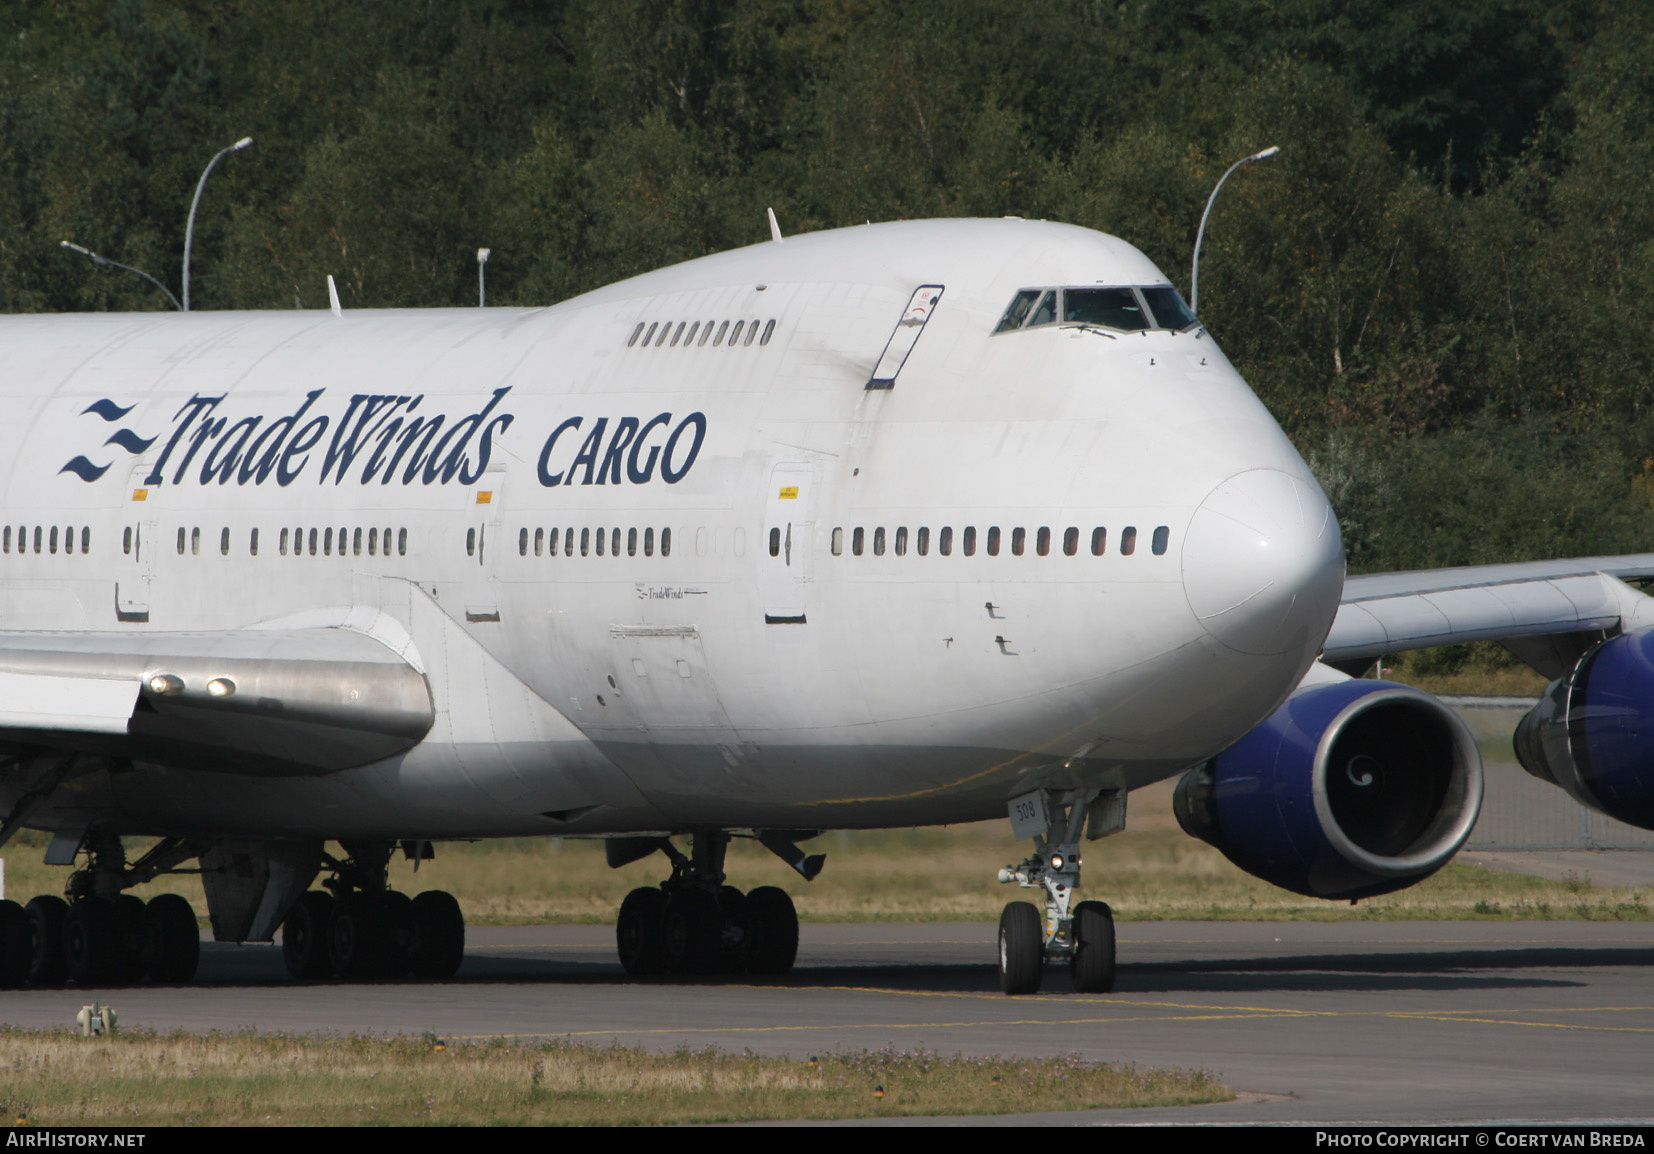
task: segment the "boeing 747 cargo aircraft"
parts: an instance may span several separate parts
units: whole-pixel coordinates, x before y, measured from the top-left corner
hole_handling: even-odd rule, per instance
[[[69,315],[0,317],[4,521],[0,533],[0,842],[25,826],[52,832],[47,861],[68,867],[64,896],[0,903],[0,983],[187,981],[199,959],[194,910],[176,895],[143,902],[125,891],[180,868],[200,868],[216,939],[281,942],[294,977],[452,976],[463,954],[463,913],[449,894],[388,889],[390,855],[427,856],[449,838],[601,836],[614,866],[661,853],[670,879],[630,894],[618,913],[618,954],[628,973],[788,972],[799,930],[787,892],[731,886],[723,865],[730,837],[755,837],[810,879],[823,863],[802,846],[820,831],[1004,818],[1033,850],[999,875],[1037,898],[1008,904],[999,934],[1003,989],[1030,993],[1060,963],[1080,990],[1110,989],[1116,962],[1109,906],[1078,898],[1083,844],[1124,828],[1130,790],[1177,775],[1179,820],[1246,870],[1298,892],[1345,900],[1414,884],[1451,858],[1474,825],[1483,786],[1476,746],[1451,711],[1416,689],[1351,676],[1383,652],[1494,637],[1558,680],[1521,731],[1524,764],[1605,813],[1654,827],[1654,731],[1648,727],[1654,603],[1625,582],[1654,575],[1654,555],[1345,579],[1337,519],[1301,457],[1164,275],[1127,242],[1073,226],[1011,219],[895,222],[798,236],[665,268],[544,309]],[[161,839],[130,861],[124,839]]]

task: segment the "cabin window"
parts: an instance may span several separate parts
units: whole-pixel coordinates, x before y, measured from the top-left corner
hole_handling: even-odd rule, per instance
[[[965,556],[972,556],[976,553],[977,533],[975,526],[966,526],[962,534],[962,551]]]
[[[378,535],[379,532],[377,527],[370,527],[368,535],[368,552],[371,557],[377,555]]]
[[[643,322],[639,322],[632,332],[627,342],[627,347],[633,347],[636,343],[645,326]]]
[[[222,527],[220,537],[220,547],[221,555],[228,556],[230,549],[230,531],[228,527]]]
[[[990,526],[987,532],[986,552],[991,556],[996,556],[1000,553],[1001,534],[999,526]]]
[[[654,343],[657,348],[664,345],[672,329],[672,322],[667,322],[661,329],[659,334]]]
[[[885,553],[886,543],[886,535],[884,527],[875,527],[873,539],[873,554],[876,556],[881,556]]]
[[[1120,540],[1120,553],[1127,556],[1134,554],[1137,532],[1134,526],[1128,526],[1122,529]]]
[[[179,527],[177,533],[177,554],[184,555],[186,551],[186,529],[183,527]]]
[[[573,556],[574,552],[574,537],[575,531],[572,527],[568,527],[565,533],[564,542],[564,552],[565,556]],[[584,536],[585,532],[583,529],[582,534],[582,555],[584,555]]]
[[[742,347],[750,347],[758,333],[758,321],[755,319],[750,322],[745,340]]]
[[[580,555],[584,557],[589,555],[590,545],[590,530],[586,528],[582,528],[580,532]]]
[[[362,552],[363,540],[363,531],[359,527],[352,529],[351,536],[351,550],[353,556],[360,556]],[[341,530],[341,554],[343,550],[342,542],[344,530]]]
[[[637,551],[638,537],[638,533],[635,527],[627,530],[627,556],[635,556]]]
[[[725,334],[729,327],[728,320],[721,322],[712,343],[714,347],[718,347],[723,340]]]
[[[65,553],[70,554],[74,554],[75,537],[74,526],[65,527],[64,545]]]
[[[843,531],[842,527],[836,527],[832,530],[831,537],[831,552],[833,556],[838,556],[842,555],[843,540]],[[9,529],[7,532],[7,544],[9,552]]]
[[[661,555],[665,557],[669,556],[671,551],[671,532],[670,528],[662,528],[660,537],[661,543]]]
[[[49,535],[49,554],[56,554],[58,550],[59,530],[55,525],[50,528]]]
[[[996,333],[1012,330],[1019,328],[1040,296],[1040,289],[1020,290],[1014,297],[994,331]]]
[[[520,556],[526,556],[528,549],[528,530],[525,526],[519,529],[519,552]]]
[[[536,557],[543,555],[545,534],[543,528],[536,528],[534,532],[534,554]]]
[[[769,531],[769,554],[773,557],[779,556],[781,540],[781,533],[779,527],[772,527]]]
[[[250,530],[249,541],[249,552],[251,556],[257,556],[258,552],[259,536],[259,530],[255,527]]]
[[[130,555],[132,551],[133,530],[129,525],[123,529],[123,554]],[[5,545],[5,551],[10,553],[11,537],[11,531],[8,526],[4,531]]]
[[[199,555],[200,539],[200,531],[199,527],[192,527],[191,534],[191,555]],[[39,532],[37,528],[37,538]]]
[[[729,336],[727,347],[735,347],[740,339],[745,323],[744,321],[737,321]]]
[[[398,530],[398,555],[405,555],[407,551],[407,532],[406,527]]]
[[[906,526],[896,528],[894,540],[894,551],[897,556],[905,556],[907,552],[908,538],[908,530]]]
[[[311,528],[308,532],[308,552],[310,556],[315,556],[318,550],[319,532],[316,528]]]
[[[658,327],[658,323],[651,323],[642,341],[643,347],[648,347]]]
[[[938,552],[945,557],[952,554],[953,531],[951,527],[943,527],[940,531],[938,537]]]
[[[770,319],[766,323],[761,337],[759,341],[761,346],[766,346],[770,341],[777,323],[774,319]]]
[[[324,532],[323,543],[323,556],[332,556],[333,531],[332,527],[328,527]],[[342,538],[340,542],[342,553],[344,543]]]
[[[10,554],[12,545],[12,526],[6,525],[0,535],[0,539],[3,539],[3,544],[0,548],[5,553]],[[130,553],[131,528],[127,526],[125,530],[126,538],[126,552]]]
[[[81,531],[81,550],[82,554],[89,552],[89,541],[90,531],[89,527],[83,527]]]
[[[852,552],[854,556],[859,556],[863,555],[864,549],[864,529],[858,526],[853,530],[852,541]]]
[[[1093,530],[1091,541],[1091,553],[1095,556],[1102,556],[1106,550],[1107,538],[1106,528],[1098,527]]]
[[[701,322],[694,322],[690,326],[683,342],[684,347],[690,347],[698,331],[701,327]]]
[[[283,556],[287,555],[289,542],[289,530],[284,527],[281,531],[279,541],[279,553]]]
[[[697,343],[697,347],[704,346],[713,334],[714,330],[714,322],[706,322],[699,339]]]
[[[1013,555],[1020,556],[1024,554],[1026,541],[1026,534],[1025,529],[1021,527],[1017,527],[1012,530],[1012,551]]]
[[[679,322],[676,327],[674,334],[670,342],[669,347],[677,347],[683,335],[686,326],[684,322]]]
[[[654,553],[655,530],[651,527],[645,529],[643,538],[644,554],[647,557],[652,557]]]
[[[595,531],[595,552],[597,556],[604,556],[606,552],[606,530],[600,528]]]
[[[929,550],[930,530],[926,527],[921,527],[917,530],[916,537],[916,550],[919,556],[923,556],[927,555]]]
[[[476,548],[476,528],[468,528],[466,535],[466,550],[468,556],[474,556]]]
[[[1037,531],[1036,544],[1037,555],[1044,557],[1050,554],[1051,534],[1049,527],[1042,527]]]
[[[1065,530],[1063,546],[1064,554],[1068,556],[1076,556],[1078,547],[1079,531],[1077,527],[1070,527]]]
[[[1167,551],[1169,543],[1169,526],[1159,526],[1153,532],[1151,545],[1153,554],[1157,556],[1164,555]]]
[[[1196,323],[1196,319],[1175,288],[1168,286],[1146,287],[1140,290],[1158,327],[1164,329],[1181,330]]]

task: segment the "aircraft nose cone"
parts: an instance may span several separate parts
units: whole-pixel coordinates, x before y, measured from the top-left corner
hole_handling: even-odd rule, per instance
[[[1186,535],[1183,551],[1183,578],[1187,599],[1198,620],[1213,637],[1232,649],[1248,654],[1275,655],[1297,648],[1319,646],[1330,626],[1341,596],[1344,569],[1341,536],[1335,516],[1320,489],[1278,469],[1258,469],[1237,474],[1217,486],[1197,509]]]

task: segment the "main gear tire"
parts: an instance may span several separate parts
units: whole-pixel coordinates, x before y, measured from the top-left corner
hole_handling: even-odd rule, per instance
[[[282,943],[283,959],[292,978],[303,981],[327,978],[334,972],[329,943],[331,922],[335,901],[330,893],[320,890],[304,892],[289,912],[282,925]]]
[[[779,887],[765,886],[750,891],[746,897],[747,926],[751,937],[747,953],[747,968],[752,974],[762,976],[784,976],[790,972],[796,959],[798,944],[798,921],[795,907],[789,894]]]
[[[1027,902],[1011,902],[1005,906],[1000,920],[998,934],[1000,984],[1005,994],[1015,996],[1034,994],[1040,989],[1044,966],[1044,938],[1039,909]]]
[[[64,953],[64,925],[69,905],[61,898],[54,895],[40,895],[28,902],[25,908],[30,920],[31,956],[28,979],[31,984],[38,986],[62,984],[68,977],[68,968]]]
[[[0,988],[18,988],[28,983],[32,956],[32,933],[30,916],[23,906],[12,900],[0,900]]]
[[[383,903],[364,893],[349,893],[336,900],[330,923],[328,939],[330,957],[334,971],[339,977],[354,980],[368,980],[380,977],[384,972],[389,945],[388,918]]]
[[[410,955],[410,965],[413,975],[424,980],[445,981],[454,977],[463,961],[465,944],[465,925],[462,911],[456,899],[444,890],[423,891],[412,900],[413,946]]]
[[[99,898],[83,898],[70,905],[63,921],[63,953],[69,976],[81,986],[107,985],[120,980],[124,939],[121,913],[113,903]]]
[[[667,968],[673,975],[698,976],[715,972],[721,947],[722,919],[716,898],[712,894],[697,888],[684,888],[668,895],[663,920]]]
[[[654,976],[666,972],[666,952],[664,932],[665,894],[659,887],[640,887],[630,892],[622,902],[616,925],[617,952],[624,971],[631,976]]]
[[[172,984],[187,983],[194,978],[200,959],[200,934],[194,910],[186,899],[176,894],[161,894],[149,900],[144,909],[145,928],[144,969],[154,982]]]

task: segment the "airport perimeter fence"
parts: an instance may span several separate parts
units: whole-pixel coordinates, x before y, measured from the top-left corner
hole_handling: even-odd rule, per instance
[[[1527,698],[1454,696],[1442,698],[1466,723],[1478,741],[1484,759],[1485,789],[1481,814],[1466,847],[1470,850],[1502,851],[1567,850],[1631,850],[1654,851],[1654,834],[1608,817],[1580,804],[1561,790],[1526,773],[1516,761],[1511,741],[1517,721],[1537,702]]]

